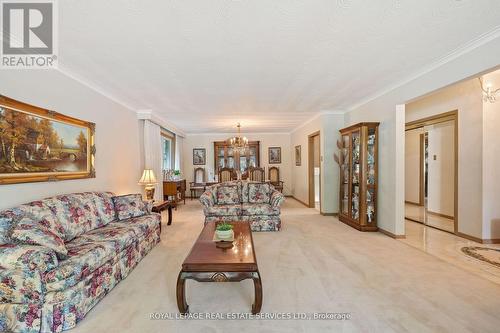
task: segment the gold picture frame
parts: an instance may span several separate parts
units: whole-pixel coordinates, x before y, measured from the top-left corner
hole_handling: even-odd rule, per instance
[[[95,124],[25,103],[0,95],[0,185],[35,182],[57,181],[74,179],[95,178]]]

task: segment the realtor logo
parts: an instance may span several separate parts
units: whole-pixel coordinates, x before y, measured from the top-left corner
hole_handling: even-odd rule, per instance
[[[1,0],[2,38],[1,68],[6,69],[38,69],[55,68],[57,65],[57,43],[56,32],[57,14],[55,1],[51,0],[42,1],[38,0],[28,2],[16,0]]]

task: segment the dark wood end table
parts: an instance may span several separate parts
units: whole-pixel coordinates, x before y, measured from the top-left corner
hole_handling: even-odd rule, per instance
[[[252,313],[255,314],[260,312],[262,304],[262,286],[261,279],[257,264],[251,230],[248,222],[232,222],[235,239],[232,248],[228,249],[217,248],[213,238],[215,230],[215,222],[207,222],[202,231],[182,265],[182,268],[178,275],[176,292],[178,309],[182,313],[189,313],[189,308],[185,296],[185,279],[192,279],[199,282],[239,282],[246,279],[252,279],[254,283],[255,301],[252,307]]]
[[[172,207],[176,207],[176,203],[171,201],[162,201],[154,203],[153,202],[152,212],[159,213],[161,214],[162,211],[167,210],[168,212],[168,220],[167,225],[171,225],[172,221]],[[161,231],[161,222],[160,224],[160,233]]]

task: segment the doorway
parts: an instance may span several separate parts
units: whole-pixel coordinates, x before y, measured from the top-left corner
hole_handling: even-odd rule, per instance
[[[457,110],[411,122],[406,124],[405,143],[405,218],[428,226],[452,233],[456,233],[458,216],[457,212],[458,148],[458,133]]]
[[[321,212],[321,171],[320,136],[320,132],[318,131],[308,136],[308,148],[309,190],[309,207],[314,208]]]

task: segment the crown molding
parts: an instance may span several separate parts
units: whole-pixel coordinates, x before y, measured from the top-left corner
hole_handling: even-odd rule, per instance
[[[424,68],[402,80],[363,99],[359,102],[352,105],[347,108],[348,112],[352,111],[364,105],[401,87],[450,62],[458,58],[463,55],[468,53],[485,44],[500,37],[500,24],[499,26],[460,46],[442,58],[424,67]]]
[[[338,110],[334,110],[330,111],[324,110],[326,111],[321,111],[317,113],[311,118],[306,121],[293,129],[290,133],[291,134],[292,134],[301,128],[307,125],[318,118],[325,115],[344,115],[347,111]]]
[[[139,120],[149,120],[154,123],[182,137],[186,137],[186,133],[178,127],[157,114],[153,110],[149,109],[141,109],[143,110],[138,110],[136,111],[137,117]]]

